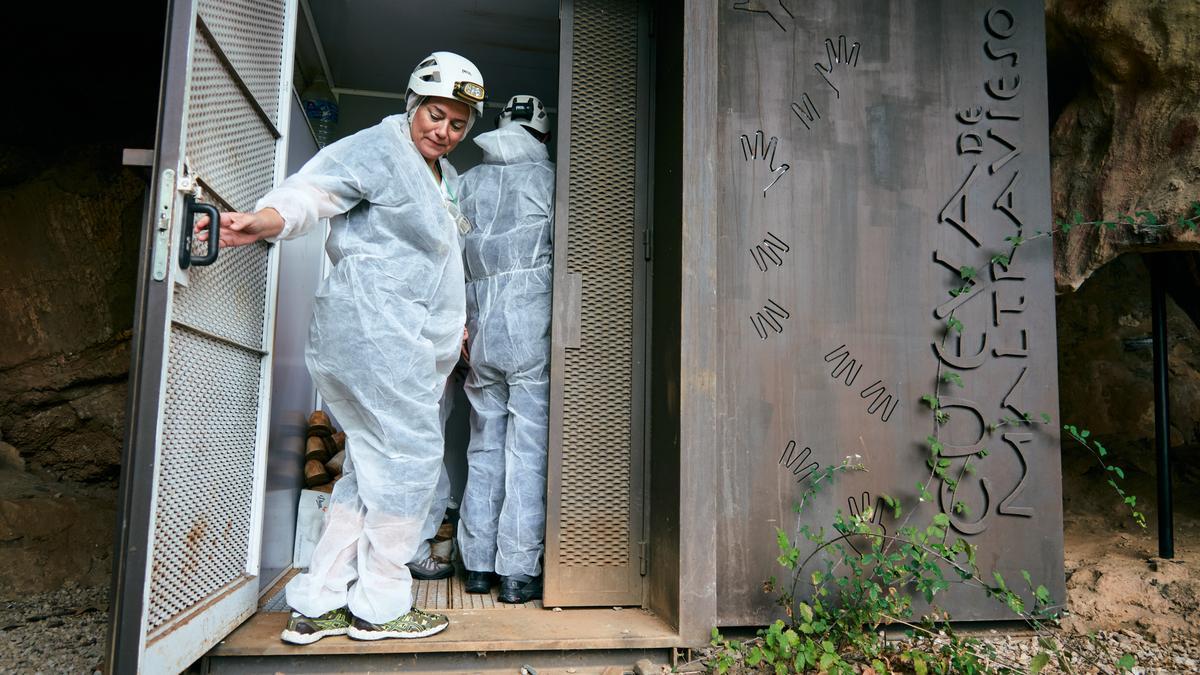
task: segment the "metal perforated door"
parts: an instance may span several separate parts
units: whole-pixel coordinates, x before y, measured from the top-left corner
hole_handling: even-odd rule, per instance
[[[634,605],[642,603],[641,566],[646,557],[642,545],[642,362],[645,278],[642,239],[645,223],[645,123],[647,116],[645,18],[638,0],[578,0],[562,3],[558,188],[555,242],[555,305],[545,591],[547,605]],[[581,105],[571,106],[572,97],[587,95]]]
[[[112,672],[180,672],[254,611],[265,458],[277,248],[265,243],[222,251],[212,266],[183,269],[178,265],[179,230],[192,225],[183,215],[183,191],[225,210],[251,211],[255,200],[282,178],[286,91],[290,90],[291,33],[295,12],[295,0],[201,0],[173,3],[169,15],[153,192],[157,200],[145,223],[131,383],[131,409],[122,480],[123,488],[115,570],[110,662]]]

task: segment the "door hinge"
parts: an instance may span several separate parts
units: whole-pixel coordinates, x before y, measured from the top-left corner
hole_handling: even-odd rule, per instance
[[[159,191],[157,199],[154,224],[155,231],[154,236],[152,278],[156,281],[162,281],[166,279],[168,269],[167,265],[169,250],[169,234],[176,186],[175,171],[171,169],[167,169],[162,172],[159,182]]]
[[[649,567],[649,554],[648,541],[643,540],[639,542],[640,550],[640,575],[644,576],[648,575]]]
[[[190,195],[197,201],[203,201],[204,195],[203,188],[196,176],[190,173],[188,160],[185,156],[184,161],[183,173],[179,177],[175,187],[181,193],[185,195]]]
[[[648,261],[652,259],[652,240],[649,227],[643,230],[642,238],[644,259]]]

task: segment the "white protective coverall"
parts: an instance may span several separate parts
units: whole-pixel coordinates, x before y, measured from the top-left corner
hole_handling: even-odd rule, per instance
[[[451,501],[452,485],[443,459],[434,499],[430,511],[421,529],[421,539],[416,553],[411,562],[418,563],[430,557],[432,552],[432,541],[443,521]],[[454,405],[454,392],[452,384],[453,377],[447,379],[439,403],[439,428],[445,433],[446,424],[453,411]],[[443,185],[443,196],[454,202],[457,198],[453,191],[457,187]],[[461,253],[465,233],[460,228],[458,241]]]
[[[464,388],[471,405],[471,435],[468,451],[468,476],[460,512],[459,547],[467,570],[510,575],[539,576],[544,539],[552,273],[552,240],[554,169],[545,146],[518,124],[479,135],[474,141],[483,149],[483,163],[465,173],[461,182],[461,209],[475,227],[466,235],[464,254],[466,272],[470,369]]]
[[[418,563],[430,557],[432,550],[431,541],[436,534],[444,519],[451,500],[452,485],[443,460],[439,475],[434,498],[431,508],[421,528],[420,539],[417,550],[411,562]],[[439,403],[439,426],[444,432],[447,421],[452,413],[454,393],[451,386],[451,380],[448,379],[443,390],[442,398]]]
[[[439,400],[451,369],[458,359],[465,317],[463,275],[457,229],[432,172],[412,142],[406,115],[395,115],[323,149],[298,172],[262,198],[256,208],[274,207],[286,221],[279,238],[295,237],[330,216],[332,228],[325,247],[334,267],[317,291],[305,362],[322,396],[347,434],[344,474],[334,487],[323,533],[314,550],[310,568],[287,584],[287,604],[311,618],[346,605],[357,618],[381,624],[404,614],[412,607],[411,576],[405,563],[412,559],[421,540],[421,526],[431,508],[443,458],[443,431],[439,423]],[[458,181],[453,168],[443,159],[440,164],[445,181]]]

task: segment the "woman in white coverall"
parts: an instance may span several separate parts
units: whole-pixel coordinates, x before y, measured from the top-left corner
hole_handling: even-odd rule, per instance
[[[532,96],[515,96],[501,113],[498,129],[478,136],[474,142],[483,149],[483,163],[463,174],[461,209],[475,227],[464,237],[470,369],[464,388],[472,408],[467,481],[461,507],[458,540],[467,575],[466,591],[486,594],[499,574],[501,602],[519,603],[542,596],[541,561],[544,539],[552,272],[551,249],[555,173],[545,145],[551,124],[542,103]]]
[[[355,639],[416,638],[441,632],[449,620],[413,607],[409,563],[421,542],[421,526],[432,505],[443,459],[443,433],[439,423],[439,398],[460,351],[465,317],[464,280],[458,237],[468,226],[456,207],[457,173],[443,157],[459,143],[483,109],[483,79],[470,60],[448,52],[434,52],[417,66],[409,80],[405,115],[395,115],[321,150],[299,171],[261,199],[252,214],[222,213],[220,227],[221,245],[240,245],[263,239],[286,239],[307,232],[323,218],[332,218],[326,249],[334,267],[316,294],[305,361],[321,395],[347,434],[345,473],[334,487],[323,533],[314,550],[309,570],[290,581],[285,592],[293,612],[281,639],[305,645],[328,635],[346,634]]]

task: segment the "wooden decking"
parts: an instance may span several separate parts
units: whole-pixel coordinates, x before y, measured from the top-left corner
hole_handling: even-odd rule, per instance
[[[516,607],[512,609],[454,609],[442,610],[450,619],[450,626],[440,634],[426,638],[411,640],[356,641],[346,637],[327,637],[311,645],[297,646],[282,642],[279,636],[289,616],[284,612],[259,612],[245,622],[210,652],[210,656],[277,656],[449,652],[476,652],[541,650],[661,648],[681,645],[676,631],[652,613],[641,609],[566,609],[559,611]]]
[[[414,605],[422,609],[433,611],[441,611],[455,609],[542,609],[543,605],[539,598],[523,604],[515,604],[501,603],[498,599],[498,588],[494,587],[489,595],[466,593],[464,589],[464,572],[459,568],[453,577],[443,580],[424,581],[413,580]],[[298,572],[294,570],[264,595],[259,605],[259,612],[284,612],[288,610],[283,594],[283,586]]]
[[[386,640],[364,642],[342,637],[330,637],[308,646],[296,646],[282,642],[279,636],[289,616],[282,589],[292,575],[285,576],[263,597],[257,613],[246,621],[210,652],[210,656],[219,657],[328,655],[593,649],[655,649],[681,645],[677,631],[651,612],[637,608],[544,609],[540,599],[521,605],[499,603],[496,589],[489,595],[464,593],[462,573],[461,568],[454,577],[444,580],[414,582],[415,605],[447,615],[451,625],[439,635],[413,640]]]

